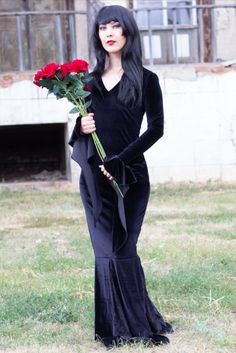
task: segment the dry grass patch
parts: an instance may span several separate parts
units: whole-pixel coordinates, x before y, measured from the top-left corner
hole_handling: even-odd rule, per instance
[[[94,316],[93,283],[94,259],[83,210],[77,188],[59,185],[47,189],[22,189],[0,191],[0,316],[2,320],[0,324],[0,352],[9,353],[83,353],[108,352],[100,343],[93,341],[93,322]],[[178,184],[160,185],[153,189],[138,247],[146,275],[148,291],[153,301],[165,316],[176,328],[176,332],[170,336],[171,344],[163,347],[145,347],[140,344],[110,349],[111,352],[156,353],[160,352],[173,353],[234,353],[236,349],[235,345],[236,275],[234,228],[236,224],[235,206],[236,184],[208,183],[206,184]]]

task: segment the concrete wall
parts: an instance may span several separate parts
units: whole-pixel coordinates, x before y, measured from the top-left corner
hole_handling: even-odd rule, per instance
[[[236,8],[220,8],[215,10],[216,26],[216,35],[217,59],[222,60],[228,60],[236,58],[236,47],[235,43],[236,33]],[[236,0],[226,0],[224,1],[220,0],[216,0],[215,3],[219,5],[229,5],[231,4],[236,5]]]
[[[236,70],[225,70],[222,66],[219,71],[212,67],[196,68],[192,66],[161,66],[149,68],[158,74],[163,92],[165,113],[165,135],[145,154],[149,167],[151,182],[178,181],[202,181],[210,179],[236,180],[236,74]],[[68,139],[73,128],[75,119],[74,115],[67,115],[72,106],[64,99],[58,101],[52,96],[46,97],[46,90],[40,89],[32,84],[32,72],[31,73],[17,74],[0,75],[0,125],[52,123],[68,122]],[[71,161],[72,182],[78,183],[78,179],[80,170],[77,164]],[[141,131],[145,129],[145,120]],[[71,149],[68,147],[68,157]]]
[[[200,68],[198,74],[192,66],[164,67],[152,68],[158,74],[163,92],[165,115],[165,134],[146,154],[147,161],[149,166],[151,180],[154,182],[171,180],[176,181],[184,180],[203,181],[210,179],[236,180],[236,84],[236,71],[223,69],[219,70]],[[213,73],[218,71],[224,73]]]

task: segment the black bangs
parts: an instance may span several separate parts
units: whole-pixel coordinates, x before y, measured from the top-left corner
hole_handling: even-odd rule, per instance
[[[98,25],[105,25],[113,21],[114,22],[121,22],[115,17],[108,17],[110,18],[105,18],[100,20],[97,24]]]
[[[110,6],[106,6],[102,8],[99,12],[96,20],[96,24],[98,25],[103,24],[107,24],[113,21],[115,22],[119,22],[122,26],[124,23],[122,14],[123,10],[124,9],[120,6],[116,5],[112,5]]]

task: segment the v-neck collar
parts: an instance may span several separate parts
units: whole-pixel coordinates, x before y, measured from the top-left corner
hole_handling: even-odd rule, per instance
[[[118,86],[121,81],[121,80],[123,76],[124,75],[122,75],[120,80],[109,90],[107,89],[103,81],[102,77],[100,77],[101,82],[106,92],[110,93],[112,91]]]

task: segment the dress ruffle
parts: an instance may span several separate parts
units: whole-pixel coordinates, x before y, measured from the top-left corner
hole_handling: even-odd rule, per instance
[[[113,176],[119,185],[121,187],[124,194],[126,193],[129,186],[137,181],[136,177],[131,167],[127,165],[120,159],[118,155],[115,155],[111,156],[106,156],[106,157],[103,164],[104,164],[105,169]]]
[[[112,231],[113,243],[113,251],[118,252],[126,243],[128,239],[128,234],[126,217],[124,203],[124,198],[129,189],[131,184],[133,184],[137,182],[136,176],[132,170],[132,168],[125,164],[117,155],[111,156],[106,156],[104,163],[103,163],[105,168],[116,180],[123,195],[123,198],[115,187],[111,181],[111,184],[115,191],[117,195],[117,208],[116,206],[115,211],[118,217],[113,218],[117,221],[113,223]],[[119,232],[117,231],[119,228]],[[119,234],[119,236],[116,235]]]

